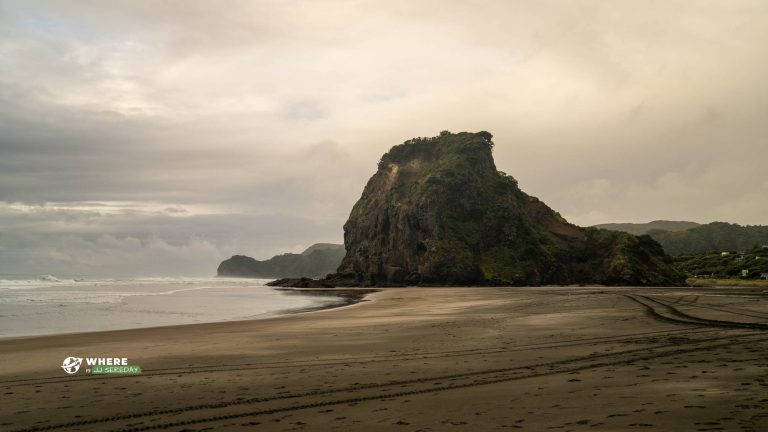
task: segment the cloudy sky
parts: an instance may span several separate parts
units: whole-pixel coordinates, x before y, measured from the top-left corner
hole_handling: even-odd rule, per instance
[[[768,224],[768,1],[584,1],[397,1],[66,1],[0,0],[0,274],[177,275],[213,275],[220,260],[238,252],[264,259],[278,252],[299,251],[316,241],[341,242],[344,221],[383,152],[410,137],[436,135],[440,130],[493,132],[497,167],[516,177],[524,190],[537,196],[577,224],[663,219]]]

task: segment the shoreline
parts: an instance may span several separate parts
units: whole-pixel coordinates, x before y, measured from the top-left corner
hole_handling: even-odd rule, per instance
[[[279,315],[290,315],[318,311],[328,310],[341,308],[367,301],[367,295],[378,292],[382,289],[360,288],[303,288],[281,287],[270,287],[278,291],[285,292],[289,294],[302,295],[310,294],[316,296],[334,296],[342,299],[338,302],[315,306],[293,309],[287,309]]]
[[[335,288],[321,289],[281,288],[269,287],[274,290],[296,295],[333,296],[339,297],[339,301],[312,306],[276,310],[261,317],[251,317],[201,322],[126,328],[99,330],[25,335],[5,336],[0,336],[0,347],[3,342],[22,339],[30,339],[53,338],[61,336],[83,335],[118,332],[127,332],[137,330],[145,330],[169,328],[176,328],[190,326],[203,326],[216,324],[237,323],[268,320],[314,312],[345,308],[360,303],[368,301],[367,295],[380,291],[380,289],[359,288],[361,289],[349,288],[339,289]]]
[[[768,299],[757,290],[676,288],[540,287],[532,288],[394,288],[366,294],[367,301],[314,313],[283,315],[274,318],[0,340],[0,386],[6,396],[0,410],[2,430],[220,430],[230,432],[255,430],[321,432],[337,430],[500,430],[522,426],[527,430],[634,430],[639,424],[659,430],[697,430],[699,424],[719,424],[723,430],[767,430],[768,418],[754,415],[768,409],[764,396],[768,359],[763,354],[768,335],[762,326],[768,314]],[[130,365],[141,366],[142,375],[65,375],[60,366],[66,357],[126,357]],[[727,322],[744,324],[737,328],[723,328]]]

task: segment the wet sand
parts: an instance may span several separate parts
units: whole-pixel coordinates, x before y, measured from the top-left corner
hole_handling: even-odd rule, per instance
[[[336,309],[258,320],[0,340],[0,430],[43,430],[302,431],[491,431],[495,430],[612,431],[642,430],[707,431],[768,431],[768,296],[759,288],[557,288],[411,288],[387,289],[368,295],[368,301]],[[140,377],[66,375],[58,366],[67,357],[126,357],[145,371]]]

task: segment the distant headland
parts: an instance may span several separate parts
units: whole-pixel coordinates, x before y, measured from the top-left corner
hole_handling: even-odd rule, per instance
[[[218,277],[282,278],[289,277],[320,277],[335,272],[345,253],[343,244],[318,243],[311,246],[299,254],[288,253],[277,255],[267,260],[260,261],[250,257],[241,255],[236,255],[220,263],[217,272]]]

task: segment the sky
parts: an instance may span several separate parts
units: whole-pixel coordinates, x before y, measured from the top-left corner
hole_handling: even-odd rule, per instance
[[[496,166],[573,223],[644,222],[659,219],[768,225],[768,2],[731,0],[588,1],[584,0],[422,1],[407,0],[371,1],[68,1],[0,0],[0,274],[66,274],[116,276],[211,276],[221,260],[237,253],[264,259],[278,253],[299,252],[315,242],[343,242],[342,226],[384,151],[414,136],[435,136],[441,131],[490,131],[494,136]]]

